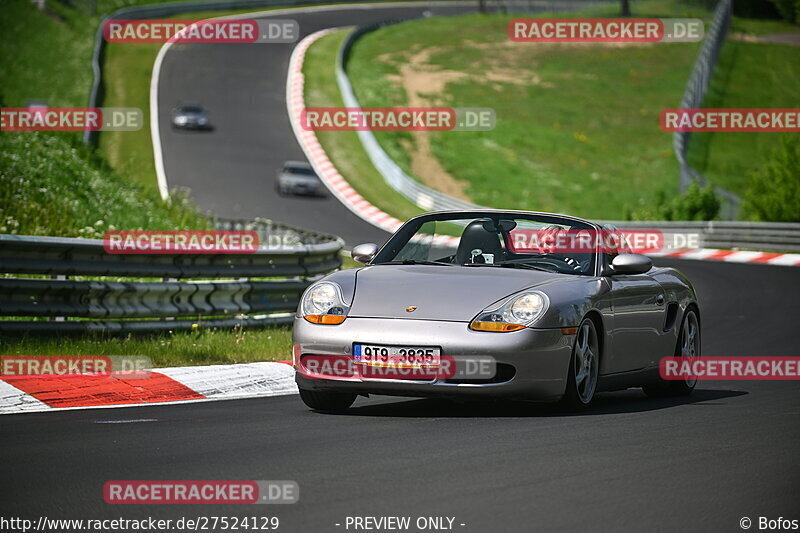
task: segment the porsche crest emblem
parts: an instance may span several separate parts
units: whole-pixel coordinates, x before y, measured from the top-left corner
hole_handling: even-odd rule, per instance
[[[407,306],[405,309],[408,313],[413,312],[417,309],[417,306]]]

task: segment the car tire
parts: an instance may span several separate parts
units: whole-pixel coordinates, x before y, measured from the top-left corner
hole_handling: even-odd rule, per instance
[[[568,372],[566,389],[561,401],[561,405],[571,411],[579,411],[588,408],[593,400],[597,385],[599,374],[599,361],[600,357],[599,342],[596,326],[591,318],[584,318],[579,327],[574,343]]]
[[[300,396],[303,402],[310,408],[318,411],[335,413],[346,411],[354,402],[357,396],[355,393],[351,393],[328,391],[315,391],[299,389]]]
[[[690,308],[685,314],[681,325],[674,355],[675,358],[689,357],[694,358],[700,357],[700,323],[696,311]],[[666,380],[643,386],[643,390],[649,397],[680,396],[685,396],[692,393],[697,383],[697,379]]]

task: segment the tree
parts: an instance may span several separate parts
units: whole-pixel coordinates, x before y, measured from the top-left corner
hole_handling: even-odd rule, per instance
[[[800,222],[800,138],[795,135],[786,135],[781,140],[780,144],[770,158],[752,176],[744,198],[744,208],[749,217],[756,220],[782,222]]]
[[[629,0],[621,0],[621,16],[623,17],[627,17],[631,16],[630,6],[629,4]]]
[[[683,194],[669,198],[663,190],[659,190],[651,203],[636,209],[626,206],[625,211],[625,219],[630,220],[655,220],[678,221],[713,220],[717,218],[721,205],[710,183],[702,189],[694,180]]]

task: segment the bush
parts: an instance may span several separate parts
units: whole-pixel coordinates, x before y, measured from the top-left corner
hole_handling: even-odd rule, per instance
[[[735,16],[746,18],[771,19],[781,19],[781,14],[776,7],[775,2],[783,0],[733,0],[733,12]]]
[[[780,144],[773,154],[765,163],[761,169],[752,174],[749,186],[744,198],[744,206],[745,212],[752,220],[787,222],[800,222],[800,138],[796,135],[787,135],[782,138]]]
[[[717,218],[720,207],[720,203],[710,184],[701,189],[697,183],[693,181],[684,193],[669,200],[663,191],[657,192],[655,200],[651,206],[634,210],[629,207],[626,208],[626,220],[656,220],[677,221],[710,220]]]
[[[708,10],[713,10],[718,4],[719,0],[682,0],[681,4],[682,3],[689,6],[696,7],[698,6]],[[736,4],[736,0],[735,0],[734,5]]]
[[[669,204],[665,205],[663,211],[665,220],[712,220],[716,218],[720,209],[720,203],[713,190],[713,188],[710,184],[701,189],[697,183],[694,182],[690,184],[685,193],[673,199]]]
[[[780,15],[785,21],[793,24],[798,22],[798,10],[800,9],[797,0],[771,0]]]

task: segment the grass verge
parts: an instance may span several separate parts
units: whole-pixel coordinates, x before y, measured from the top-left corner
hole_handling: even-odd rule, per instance
[[[729,40],[722,49],[703,107],[709,108],[800,108],[800,47],[781,44],[759,43]],[[740,195],[745,192],[754,172],[763,167],[772,156],[781,136],[786,134],[774,132],[709,133],[697,132],[690,137],[689,163],[713,183],[726,187]]]
[[[203,330],[197,333],[184,332],[147,336],[109,337],[97,336],[75,337],[6,337],[0,340],[0,353],[5,355],[135,355],[150,357],[154,367],[191,366],[213,364],[225,364],[288,360],[292,355],[291,327],[275,327],[258,330],[245,330],[237,329],[233,331]]]
[[[116,173],[108,170],[91,154],[73,145],[65,137],[39,132],[0,134],[0,232],[9,234],[99,238],[108,230],[135,230],[206,229],[211,225],[186,199],[176,198],[168,203],[163,202],[156,192],[143,189]]]
[[[110,166],[130,180],[145,188],[157,191],[158,187],[155,169],[150,125],[151,121],[150,110],[149,85],[155,58],[162,44],[132,44],[110,43],[106,46],[103,67],[104,93],[104,107],[133,107],[141,109],[144,117],[144,127],[136,131],[114,131],[102,132],[98,138],[98,149]]]
[[[82,237],[99,237],[108,229],[205,229],[210,222],[188,202],[179,197],[168,204],[162,201],[155,190],[132,183],[125,173],[112,169],[98,152],[94,152],[81,144],[79,132],[1,132],[0,137],[0,233]],[[0,75],[3,79],[0,97],[3,106],[23,107],[29,99],[45,99],[54,107],[85,107],[91,82],[91,57],[94,32],[99,19],[57,2],[49,2],[44,12],[25,0],[11,0],[3,4],[4,15],[0,20]]]
[[[622,46],[510,43],[506,27],[512,15],[468,15],[459,17],[433,18],[390,26],[364,36],[356,43],[347,69],[362,106],[407,106],[409,89],[432,105],[495,108],[498,126],[490,132],[429,132],[433,155],[454,180],[466,183],[466,194],[477,203],[494,207],[565,212],[589,218],[621,219],[631,211],[650,206],[677,193],[678,166],[672,151],[672,134],[661,131],[657,123],[661,109],[678,106],[701,43],[681,43]],[[800,70],[796,46],[728,42],[724,48],[723,59],[714,81],[724,80],[724,107],[797,107]],[[720,134],[711,141],[698,141],[690,156],[715,184],[743,194],[748,173],[762,164],[771,134],[762,134],[757,142],[749,142],[745,134]],[[661,0],[634,3],[635,17],[697,17],[710,20],[710,12],[673,1]],[[406,132],[380,132],[376,135],[387,152],[409,173],[414,141]],[[797,28],[786,24],[735,19],[733,31],[757,34]],[[609,5],[566,16],[603,16],[616,14],[617,5]],[[418,81],[415,90],[409,83],[409,64]],[[707,103],[716,102],[712,93]]]

